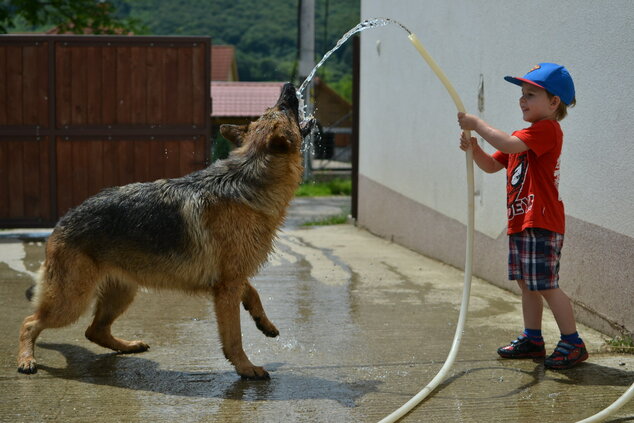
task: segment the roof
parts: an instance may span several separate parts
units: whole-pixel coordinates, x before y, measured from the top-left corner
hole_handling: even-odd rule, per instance
[[[271,107],[277,102],[284,82],[270,82],[212,81],[211,86],[212,108],[212,117],[259,117],[266,109]]]
[[[212,45],[211,58],[211,81],[234,81],[238,80],[236,59],[235,58],[235,50],[233,46],[229,45]]]
[[[352,105],[329,86],[321,78],[317,77],[314,80],[314,88],[315,116],[322,125],[326,127],[352,127]]]

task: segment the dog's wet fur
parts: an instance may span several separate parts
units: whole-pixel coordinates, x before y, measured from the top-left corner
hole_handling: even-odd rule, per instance
[[[150,347],[141,340],[129,341],[113,337],[110,326],[131,304],[139,287],[179,290],[213,297],[223,352],[241,377],[251,379],[269,379],[266,369],[252,364],[242,348],[239,307],[241,302],[264,335],[278,337],[279,331],[266,315],[257,292],[248,279],[257,273],[271,251],[276,232],[283,222],[287,208],[302,177],[301,147],[303,136],[298,120],[298,104],[295,88],[286,83],[276,105],[266,111],[258,120],[246,125],[221,125],[221,134],[237,146],[226,160],[217,161],[207,168],[176,179],[166,179],[106,189],[87,200],[61,218],[47,242],[45,259],[39,272],[33,295],[35,312],[23,321],[19,337],[18,371],[27,374],[36,373],[34,345],[42,329],[62,327],[73,323],[95,302],[94,319],[85,334],[88,339],[104,347],[124,353],[143,352]],[[311,124],[302,129],[309,132]]]

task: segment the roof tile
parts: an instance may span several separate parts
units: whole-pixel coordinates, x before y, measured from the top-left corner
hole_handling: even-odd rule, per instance
[[[212,117],[258,117],[268,108],[272,107],[276,102],[279,97],[284,82],[250,82],[238,81],[234,82],[212,81],[211,85],[212,107]]]

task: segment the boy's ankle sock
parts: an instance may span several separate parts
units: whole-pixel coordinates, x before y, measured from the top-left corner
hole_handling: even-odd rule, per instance
[[[573,332],[575,333],[565,335],[561,333],[561,340],[567,343],[575,345],[582,345],[583,343],[582,339],[579,336],[578,332]]]
[[[523,333],[525,336],[529,338],[529,340],[537,344],[540,344],[544,342],[541,329],[529,329],[525,328]]]

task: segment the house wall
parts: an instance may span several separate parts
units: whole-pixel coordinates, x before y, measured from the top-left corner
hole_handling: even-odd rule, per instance
[[[566,65],[576,83],[577,105],[561,123],[565,136],[561,168],[560,191],[566,206],[567,228],[561,271],[561,287],[573,298],[577,319],[609,334],[634,331],[634,209],[634,144],[628,141],[634,131],[630,98],[634,85],[631,75],[634,63],[634,8],[629,0],[607,2],[538,0],[527,7],[525,2],[504,0],[479,1],[400,0],[397,7],[382,0],[361,0],[361,18],[388,17],[397,20],[414,32],[451,80],[469,112],[480,115],[492,125],[508,132],[525,127],[518,105],[519,88],[502,80],[505,75],[523,76],[535,63],[549,61]],[[467,211],[465,158],[458,146],[459,131],[455,107],[447,92],[407,38],[407,33],[394,24],[361,33],[359,190],[358,223],[371,231],[453,265],[463,267]],[[490,176],[476,168],[476,241],[474,273],[498,285],[518,292],[506,278],[507,245],[504,171]],[[479,140],[489,153],[493,150]]]

